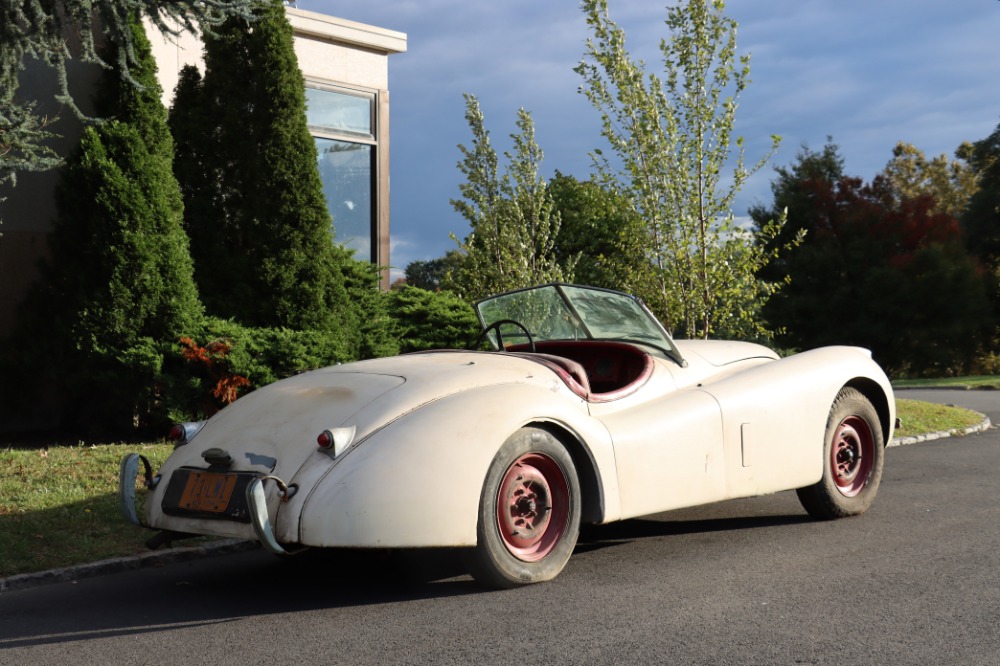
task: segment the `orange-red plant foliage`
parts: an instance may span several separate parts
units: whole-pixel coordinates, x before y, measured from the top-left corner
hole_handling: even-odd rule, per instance
[[[178,341],[182,347],[182,355],[188,361],[204,368],[210,379],[215,381],[211,394],[219,404],[215,405],[206,400],[205,411],[209,414],[213,413],[222,407],[231,403],[239,397],[239,390],[249,386],[250,382],[247,378],[231,372],[225,357],[232,348],[230,343],[224,340],[214,340],[203,346],[199,346],[191,337],[183,337]]]

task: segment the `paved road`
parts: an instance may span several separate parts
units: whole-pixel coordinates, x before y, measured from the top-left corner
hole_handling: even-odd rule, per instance
[[[897,397],[960,406],[986,414],[995,426],[1000,426],[1000,391],[992,391],[988,390],[978,391],[927,389],[906,389],[896,391]]]
[[[526,664],[1000,664],[1000,428],[982,434],[889,449],[883,486],[874,507],[862,517],[829,523],[808,520],[792,493],[725,503],[589,529],[564,573],[552,583],[507,592],[484,592],[460,573],[453,557],[438,553],[411,563],[408,578],[395,561],[369,555],[282,560],[254,552],[0,594],[0,664],[289,664]],[[945,403],[984,399],[979,408],[1000,423],[1000,392],[985,396],[948,391]]]

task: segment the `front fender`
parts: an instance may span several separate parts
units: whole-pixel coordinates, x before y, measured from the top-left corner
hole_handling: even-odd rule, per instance
[[[613,451],[607,429],[587,413],[586,404],[567,392],[529,384],[507,384],[478,388],[441,398],[392,422],[353,446],[306,492],[298,517],[278,515],[278,540],[314,546],[349,547],[418,547],[475,545],[479,502],[486,473],[497,451],[511,434],[529,423],[548,423],[573,433],[592,459],[610,510],[616,512],[618,495]]]
[[[819,480],[823,469],[823,451],[827,418],[837,393],[846,386],[864,383],[864,391],[882,414],[884,441],[891,439],[895,413],[892,389],[888,379],[867,350],[855,347],[833,346],[812,350],[759,366],[702,388],[718,401],[723,415],[725,455],[727,462],[727,496],[732,497],[756,495],[809,485]]]

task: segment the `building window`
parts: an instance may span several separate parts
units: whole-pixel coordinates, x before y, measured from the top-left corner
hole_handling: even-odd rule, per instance
[[[380,257],[378,195],[378,128],[376,95],[307,81],[306,95],[308,124],[317,146],[319,170],[328,208],[332,217],[336,242],[356,251],[357,258],[366,258],[377,263],[385,260]]]

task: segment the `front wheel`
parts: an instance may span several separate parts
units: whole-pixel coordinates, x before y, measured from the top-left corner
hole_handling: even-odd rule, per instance
[[[834,402],[828,419],[823,456],[823,476],[817,484],[796,491],[801,503],[811,516],[821,519],[832,519],[860,514],[868,509],[875,497],[881,480],[884,458],[884,444],[880,419],[870,401],[857,390],[849,387],[841,390]]]
[[[561,572],[572,553],[578,537],[581,510],[579,482],[571,457],[563,446],[547,431],[535,428],[522,428],[507,440],[496,455],[487,473],[480,500],[477,533],[477,546],[469,553],[468,566],[476,581],[492,587],[507,588],[550,580]]]

